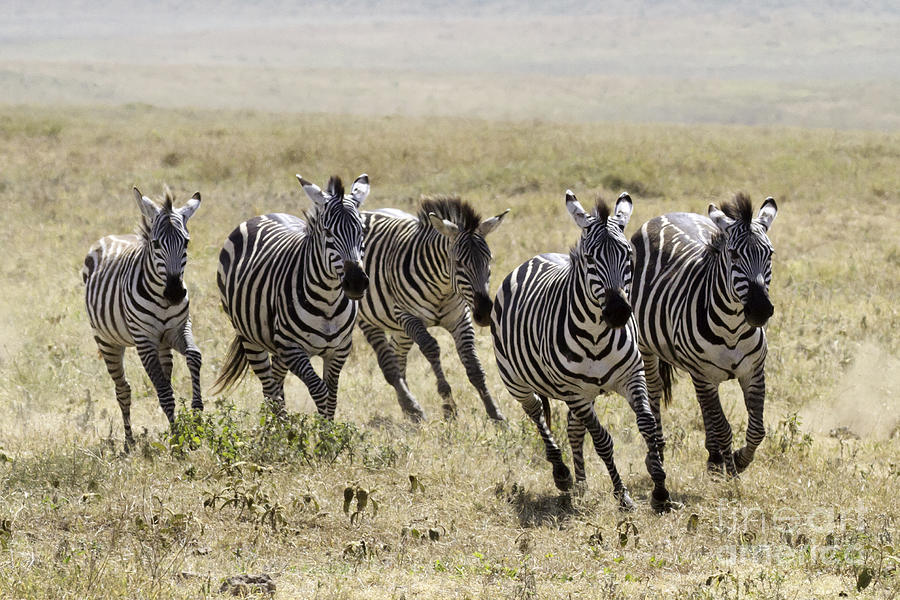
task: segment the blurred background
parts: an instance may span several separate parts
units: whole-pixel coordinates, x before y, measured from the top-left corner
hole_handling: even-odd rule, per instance
[[[289,2],[285,0],[172,2],[7,0],[0,5],[0,102],[10,104],[114,105],[140,103],[164,107],[248,109],[282,112],[333,112],[363,115],[442,116],[582,122],[605,121],[769,125],[893,131],[900,127],[900,4],[887,1],[820,2],[814,0],[743,2],[677,0],[588,2],[581,0],[548,3],[484,0]]]

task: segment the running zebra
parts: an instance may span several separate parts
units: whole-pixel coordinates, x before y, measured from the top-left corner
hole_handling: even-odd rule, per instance
[[[451,389],[443,373],[438,342],[426,328],[439,325],[451,333],[468,378],[479,394],[491,419],[505,419],[486,386],[484,372],[475,350],[475,335],[471,317],[480,325],[489,324],[491,305],[489,287],[491,252],[484,237],[498,227],[509,210],[484,221],[469,204],[454,197],[423,198],[416,216],[394,209],[384,209],[363,213],[366,231],[366,271],[372,279],[369,294],[361,302],[360,327],[375,352],[384,377],[395,388],[402,411],[415,421],[425,419],[425,413],[409,390],[406,381],[407,355],[415,341],[435,372],[445,416],[451,417],[457,411]]]
[[[775,311],[768,294],[773,250],[766,233],[776,215],[777,205],[772,197],[767,198],[754,219],[750,198],[739,194],[720,209],[711,204],[708,209],[708,217],[686,213],[672,213],[648,221],[632,238],[636,251],[636,278],[632,293],[652,407],[661,440],[662,434],[659,407],[661,398],[668,404],[671,394],[672,366],[684,369],[691,376],[700,405],[705,429],[709,470],[734,475],[748,466],[764,436],[763,412],[765,393],[764,365],[767,352],[766,336],[763,327]],[[719,383],[735,377],[740,383],[749,417],[744,447],[732,455],[732,431],[722,409],[718,393]]]
[[[627,295],[632,275],[632,249],[623,232],[633,210],[632,200],[625,192],[618,198],[613,216],[604,202],[598,200],[592,214],[587,214],[570,190],[566,192],[566,208],[582,231],[580,240],[570,254],[542,254],[517,267],[502,283],[493,307],[492,330],[496,357],[502,380],[536,425],[545,445],[547,460],[552,463],[555,484],[562,492],[572,487],[572,477],[549,427],[550,412],[549,398],[563,399],[569,407],[568,429],[570,438],[587,429],[610,475],[615,496],[621,508],[630,510],[634,505],[614,463],[612,438],[597,418],[592,401],[601,391],[614,391],[624,396],[637,416],[637,425],[648,447],[645,464],[655,485],[650,503],[657,512],[671,509],[659,448],[660,442],[649,402],[635,326]],[[584,460],[575,461],[576,481],[585,482]]]
[[[357,300],[362,297],[368,285],[368,278],[360,265],[362,259],[363,223],[358,209],[369,193],[368,175],[363,174],[353,182],[350,194],[346,196],[340,178],[332,176],[325,191],[297,175],[300,185],[312,201],[313,207],[305,222],[294,216],[277,213],[256,217],[241,224],[229,235],[219,256],[217,282],[223,307],[236,331],[221,372],[215,383],[216,394],[241,379],[249,364],[262,383],[263,395],[276,411],[283,412],[285,407],[283,384],[287,371],[292,372],[305,383],[320,415],[333,420],[336,407],[339,375],[350,351],[352,332],[357,316]],[[323,357],[323,378],[314,371],[309,358],[319,355]]]
[[[131,389],[125,377],[123,359],[125,347],[135,346],[144,368],[156,390],[160,405],[170,423],[174,421],[174,394],[171,385],[172,349],[185,356],[192,382],[192,409],[203,410],[200,380],[201,354],[193,339],[189,311],[189,303],[183,277],[189,239],[186,223],[201,204],[200,192],[195,193],[183,208],[174,209],[172,192],[166,187],[162,208],[134,187],[133,192],[142,215],[137,234],[106,236],[92,246],[85,259],[82,271],[88,316],[99,351],[115,384],[116,395],[123,417],[126,452],[134,443],[130,419]]]

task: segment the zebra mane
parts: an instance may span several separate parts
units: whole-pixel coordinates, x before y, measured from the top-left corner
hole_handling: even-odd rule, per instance
[[[729,218],[749,226],[753,218],[752,202],[747,194],[743,192],[737,192],[732,200],[724,202],[721,209]],[[717,229],[712,235],[707,245],[710,252],[717,254],[723,250],[727,237],[726,233]]]
[[[146,217],[142,214],[140,221],[135,231],[136,234],[143,243],[149,243],[150,241],[152,223],[148,222]],[[171,214],[174,210],[173,206],[174,200],[174,196],[170,188],[166,184],[164,193],[164,197],[162,205],[162,211],[167,214]]]
[[[343,184],[341,178],[338,176],[334,175],[330,177],[330,178],[326,188],[326,193],[330,193],[332,199],[336,197],[343,199],[345,193]]]
[[[602,197],[598,196],[596,199],[594,208],[592,212],[592,216],[599,221],[604,224],[607,222],[611,213],[609,206]]]
[[[344,187],[340,176],[334,175],[329,178],[328,183],[323,193],[327,196],[326,207],[328,202],[336,198],[342,202],[345,195]],[[314,207],[312,210],[304,210],[302,214],[307,226],[308,230],[316,230],[319,222],[319,218],[324,209],[318,209]]]
[[[426,228],[432,228],[428,215],[434,213],[441,218],[457,225],[461,231],[473,232],[480,224],[483,219],[468,202],[463,201],[457,196],[422,196],[418,213],[420,226]]]
[[[740,221],[748,225],[752,222],[753,216],[752,203],[748,195],[743,192],[738,192],[732,200],[724,203],[721,210],[730,218],[736,221]]]
[[[591,215],[596,220],[605,227],[611,214],[609,206],[601,196],[597,196]],[[570,249],[570,259],[574,265],[582,257],[582,244],[583,236],[581,236],[575,246]]]

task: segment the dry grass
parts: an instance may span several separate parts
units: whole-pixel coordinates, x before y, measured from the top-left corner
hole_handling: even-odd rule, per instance
[[[600,597],[793,598],[849,596],[896,597],[900,442],[896,434],[900,314],[897,304],[900,136],[739,127],[587,126],[438,119],[366,118],[161,110],[134,106],[120,109],[0,109],[0,196],[5,230],[0,335],[0,598],[122,597],[153,598],[215,596],[222,578],[242,572],[273,574],[281,598],[541,598]],[[737,481],[712,481],[706,474],[699,412],[684,381],[666,418],[670,488],[686,508],[660,518],[646,504],[650,487],[632,414],[618,397],[602,398],[597,407],[614,435],[620,469],[642,507],[630,516],[616,512],[600,461],[588,459],[589,488],[583,496],[562,499],[556,492],[536,433],[498,381],[487,332],[479,331],[478,344],[491,388],[511,421],[504,428],[488,423],[444,334],[445,366],[462,412],[454,423],[434,419],[418,429],[407,424],[361,336],[344,373],[337,417],[347,427],[329,434],[309,419],[268,437],[259,424],[259,387],[251,375],[228,397],[207,400],[206,426],[186,426],[182,450],[168,441],[161,412],[132,352],[126,365],[135,391],[134,425],[149,430],[132,456],[121,457],[121,423],[109,380],[93,346],[83,309],[79,265],[90,243],[105,233],[130,231],[138,219],[129,186],[155,195],[166,181],[182,200],[199,188],[205,200],[193,220],[188,279],[195,333],[205,359],[203,381],[211,383],[231,335],[217,298],[213,276],[219,244],[238,221],[266,211],[302,212],[306,205],[292,174],[322,182],[333,172],[351,178],[364,170],[373,178],[368,207],[412,208],[419,193],[459,193],[489,215],[511,206],[509,220],[493,236],[495,286],[511,268],[537,252],[566,249],[577,235],[562,207],[567,186],[584,198],[629,189],[637,206],[630,232],[651,216],[672,210],[698,210],[739,190],[777,197],[781,211],[771,231],[775,249],[766,440],[750,470]],[[411,386],[433,418],[439,413],[433,378],[416,352],[410,363]],[[374,501],[356,517],[342,509],[346,487],[366,489]],[[728,385],[722,396],[739,436],[746,424],[737,386]],[[303,385],[290,378],[287,407],[298,415],[314,411]],[[340,450],[335,458],[314,444],[299,447],[294,436],[307,434]],[[832,439],[829,429],[850,425],[863,439]],[[176,390],[185,397],[190,386],[185,367],[176,364]],[[859,594],[856,581],[870,574],[873,581]]]

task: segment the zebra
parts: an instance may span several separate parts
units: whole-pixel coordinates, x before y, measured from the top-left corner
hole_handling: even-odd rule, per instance
[[[366,233],[366,271],[372,280],[369,292],[360,305],[360,328],[377,355],[378,364],[387,382],[395,388],[400,405],[405,414],[415,421],[425,419],[425,413],[409,390],[406,381],[407,354],[415,341],[435,372],[445,416],[451,417],[456,411],[451,389],[443,373],[438,342],[426,329],[437,324],[452,333],[459,356],[471,383],[477,390],[490,418],[502,421],[504,417],[487,388],[483,369],[475,350],[475,335],[472,320],[481,326],[489,324],[491,304],[489,289],[491,252],[484,238],[498,227],[510,209],[483,221],[471,205],[455,197],[422,198],[417,216],[394,209],[383,209],[363,213]]]
[[[314,205],[304,221],[292,215],[278,213],[259,216],[240,224],[227,238],[219,256],[217,280],[222,305],[236,332],[214,387],[217,394],[240,380],[249,365],[262,383],[264,397],[279,414],[285,411],[283,383],[288,370],[305,383],[320,415],[328,419],[334,418],[340,372],[350,352],[352,332],[357,317],[358,303],[370,282],[361,265],[363,250],[363,223],[358,209],[368,195],[370,188],[368,176],[364,174],[356,178],[347,196],[339,176],[331,177],[325,191],[297,174],[297,180]],[[311,356],[323,356],[323,378],[315,372],[310,361]]]
[[[193,339],[188,296],[183,277],[190,237],[185,225],[201,204],[201,195],[197,191],[183,207],[174,209],[172,192],[166,187],[162,207],[133,187],[133,192],[142,216],[136,234],[105,236],[93,245],[85,258],[82,270],[87,311],[94,338],[115,386],[116,396],[123,418],[126,452],[134,445],[130,416],[131,389],[126,379],[123,362],[125,347],[134,346],[157,393],[159,403],[171,426],[174,422],[174,395],[171,383],[173,349],[185,356],[192,382],[192,409],[203,410],[200,379],[201,353]]]
[[[635,506],[617,470],[613,456],[613,440],[594,412],[593,399],[602,391],[616,391],[627,399],[637,418],[637,425],[648,447],[645,464],[654,484],[650,505],[659,512],[672,508],[666,488],[656,425],[648,401],[643,365],[637,344],[637,333],[627,295],[632,275],[632,249],[623,231],[632,213],[633,203],[627,192],[620,195],[611,216],[609,207],[599,198],[591,214],[586,213],[571,190],[566,191],[566,209],[581,229],[581,238],[569,254],[540,254],[515,269],[502,282],[493,306],[491,326],[497,363],[503,382],[536,425],[545,445],[547,459],[552,465],[555,484],[562,491],[568,491],[574,483],[550,428],[549,397],[563,399],[569,407],[568,428],[570,438],[587,429],[611,477],[614,495],[624,511]],[[577,483],[585,483],[584,459],[574,461]]]
[[[632,295],[652,407],[661,440],[660,399],[669,404],[674,366],[690,373],[704,420],[709,471],[734,475],[747,468],[765,434],[763,420],[767,342],[764,326],[775,311],[768,295],[773,247],[767,235],[778,209],[772,196],[765,200],[754,219],[750,198],[741,192],[720,208],[710,203],[707,216],[685,213],[672,213],[647,221],[632,238],[636,251],[635,282]],[[719,383],[737,377],[742,389],[748,417],[745,446],[732,455],[732,431],[722,409],[718,393]]]

